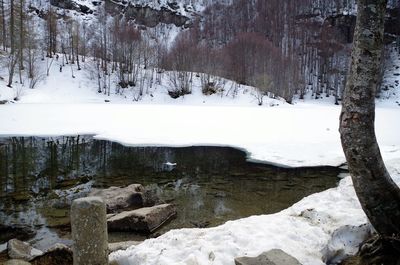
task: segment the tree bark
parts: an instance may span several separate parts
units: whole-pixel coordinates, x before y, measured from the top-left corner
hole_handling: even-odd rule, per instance
[[[384,28],[384,22],[387,0],[358,0],[358,11],[352,55],[352,63],[348,80],[346,86],[343,105],[340,120],[340,129],[342,145],[348,164],[349,169],[357,195],[364,211],[377,232],[382,236],[400,235],[400,189],[391,178],[384,164],[376,138],[374,127],[375,113],[375,96],[379,79],[382,56]]]
[[[7,38],[6,31],[6,24],[5,13],[4,0],[0,0],[1,11],[2,27],[2,42],[3,50],[6,51],[6,45],[7,41],[6,36]]]

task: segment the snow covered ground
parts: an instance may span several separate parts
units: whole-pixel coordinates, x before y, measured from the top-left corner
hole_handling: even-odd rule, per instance
[[[290,105],[278,100],[268,99],[263,106],[258,106],[252,88],[242,86],[235,89],[232,82],[226,81],[223,92],[212,96],[201,95],[199,83],[194,82],[193,94],[174,100],[167,95],[168,83],[167,77],[163,77],[163,81],[149,90],[141,102],[132,102],[132,94],[136,91],[127,91],[122,95],[105,95],[96,93],[95,83],[87,77],[85,71],[75,72],[76,78],[72,79],[67,68],[60,74],[56,62],[48,79],[33,90],[6,88],[5,81],[0,81],[0,99],[11,99],[18,94],[20,101],[0,106],[0,136],[23,135],[63,135],[90,134],[99,139],[107,139],[129,145],[164,145],[171,146],[216,145],[237,147],[247,151],[250,159],[289,166],[340,165],[345,162],[339,139],[338,126],[340,107],[333,105],[330,98],[319,101],[305,101]],[[174,230],[156,239],[147,240],[139,246],[112,254],[110,258],[122,264],[211,264],[232,265],[234,257],[243,255],[254,256],[273,248],[280,248],[297,258],[302,264],[317,265],[336,258],[334,254],[353,253],[357,250],[357,245],[369,232],[369,226],[359,226],[367,222],[354,193],[350,177],[345,177],[336,188],[309,196],[291,207],[277,214],[256,216],[229,222],[216,228]],[[391,99],[379,100],[377,108],[377,135],[384,157],[396,182],[400,184],[400,131],[398,98],[392,96]],[[391,73],[390,82],[398,80],[398,76]],[[389,91],[399,94],[397,85]]]

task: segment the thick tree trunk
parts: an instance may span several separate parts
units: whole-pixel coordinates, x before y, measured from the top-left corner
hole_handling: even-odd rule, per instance
[[[400,235],[400,189],[392,180],[384,164],[377,142],[374,129],[375,111],[375,96],[379,78],[383,45],[384,20],[387,0],[358,0],[358,14],[352,56],[352,64],[348,81],[346,86],[342,111],[340,119],[340,129],[342,144],[357,195],[367,216],[374,227],[380,235],[385,236]]]

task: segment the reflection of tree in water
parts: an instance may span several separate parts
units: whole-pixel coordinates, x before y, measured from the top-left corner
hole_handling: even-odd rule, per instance
[[[93,179],[95,187],[123,186],[135,183],[139,183],[154,191],[162,200],[176,204],[178,209],[178,218],[163,228],[161,232],[174,228],[213,225],[217,225],[229,220],[256,214],[272,213],[284,209],[307,195],[332,187],[336,184],[339,170],[331,168],[314,168],[288,169],[247,162],[245,153],[239,150],[226,147],[193,147],[179,148],[157,147],[127,147],[113,142],[97,140],[83,136],[64,136],[66,137],[42,138],[33,137],[0,139],[0,195],[7,200],[0,200],[0,217],[9,214],[16,215],[17,211],[22,213],[34,210],[45,217],[47,224],[59,224],[67,222],[69,205],[59,191],[55,197],[56,190],[70,191],[74,197],[84,196],[79,190],[78,186]],[[4,201],[9,201],[9,206],[4,208]]]
[[[107,182],[107,178],[114,177],[129,176],[131,181],[137,179],[146,183],[146,176],[160,173],[162,177],[166,168],[165,164],[179,161],[178,167],[181,175],[195,175],[201,172],[219,172],[228,171],[232,167],[239,167],[244,164],[244,154],[239,151],[232,152],[225,149],[197,147],[189,148],[143,147],[129,148],[113,142],[93,140],[89,137],[76,136],[76,137],[65,136],[52,138],[18,137],[3,139],[0,148],[0,165],[1,189],[2,193],[28,191],[40,179],[44,189],[57,188],[62,181],[75,179],[85,176],[95,176],[99,183]]]

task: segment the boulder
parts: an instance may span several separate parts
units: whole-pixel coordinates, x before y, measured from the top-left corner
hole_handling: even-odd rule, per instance
[[[8,256],[12,259],[20,259],[25,261],[29,261],[33,259],[38,256],[42,255],[44,253],[43,252],[39,250],[32,247],[29,243],[23,242],[17,239],[12,239],[8,241],[7,249],[8,251]]]
[[[108,245],[109,253],[114,252],[120,250],[125,250],[132,246],[135,246],[141,243],[142,242],[136,241],[124,241],[126,242],[122,242],[110,243]]]
[[[72,249],[62,244],[55,244],[55,245],[48,249],[44,254],[33,259],[31,262],[34,265],[51,265],[55,264],[60,265],[72,265],[73,263],[73,254]]]
[[[13,260],[9,260],[1,264],[6,265],[30,265],[32,264],[28,262],[23,260],[15,259],[11,259]]]
[[[31,228],[27,226],[17,225],[4,225],[0,224],[0,244],[4,242],[5,243],[14,238],[21,240],[27,240],[35,236],[36,232]]]
[[[372,225],[368,224],[357,226],[346,225],[340,227],[333,232],[325,247],[321,251],[323,263],[324,262],[327,264],[339,264],[345,259],[352,256],[356,255],[359,250],[360,246],[364,242],[373,235],[373,229]]]
[[[290,255],[279,249],[274,249],[267,252],[265,252],[260,255],[256,257],[243,257],[235,258],[235,264],[238,265],[301,265],[298,260],[293,257]]]
[[[151,233],[161,226],[167,221],[176,215],[176,209],[174,205],[168,204],[157,205],[157,206],[141,208],[136,210],[123,212],[112,217],[107,220],[108,230],[111,231],[132,231],[144,233]]]
[[[133,184],[124,188],[116,187],[111,187],[107,189],[93,189],[88,196],[93,196],[100,197],[106,203],[107,213],[111,213],[120,211],[126,209],[132,210],[146,206],[153,206],[151,205],[147,205],[147,202],[145,194],[145,190],[143,186],[139,184]]]

